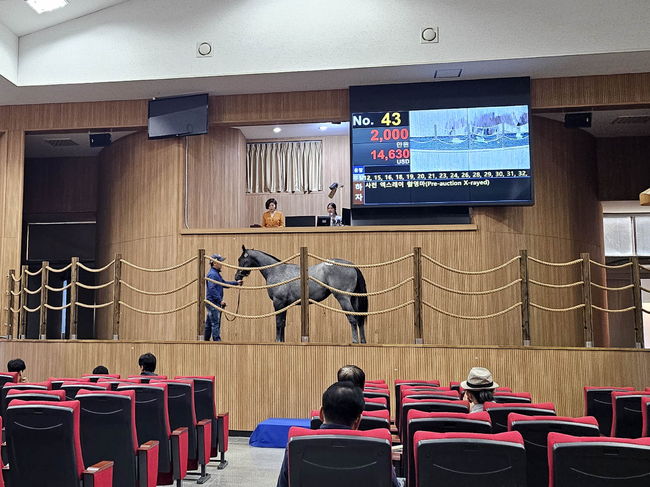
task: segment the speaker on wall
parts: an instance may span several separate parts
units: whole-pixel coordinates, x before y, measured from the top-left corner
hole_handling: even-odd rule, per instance
[[[111,145],[111,133],[91,133],[89,135],[90,147],[105,147]]]
[[[592,112],[587,112],[585,113],[569,113],[565,114],[564,124],[565,128],[590,128],[592,120]]]

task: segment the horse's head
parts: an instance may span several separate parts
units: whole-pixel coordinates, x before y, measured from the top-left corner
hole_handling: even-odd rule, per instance
[[[250,255],[249,251],[242,244],[242,253],[238,260],[238,267],[256,267],[256,263]],[[251,272],[250,270],[238,269],[234,277],[235,280],[242,280],[243,278],[248,276]]]

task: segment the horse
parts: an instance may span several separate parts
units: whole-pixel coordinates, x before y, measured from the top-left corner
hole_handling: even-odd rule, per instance
[[[309,267],[308,274],[329,286],[347,292],[366,293],[366,286],[364,276],[358,268],[339,266],[325,261]],[[332,293],[344,311],[359,312],[368,312],[368,301],[367,296],[352,296],[332,291],[309,279],[309,298],[320,303]],[[242,253],[237,261],[240,268],[235,275],[235,280],[241,280],[250,274],[251,270],[244,269],[267,266],[279,262],[278,258],[259,250],[247,249],[242,244]],[[300,279],[279,286],[268,288],[268,294],[276,311],[281,309],[301,299],[301,290]],[[281,264],[270,268],[260,270],[268,285],[285,281],[300,276],[300,266],[293,264]],[[366,343],[364,326],[365,316],[361,315],[346,315],[351,327],[353,343]],[[286,310],[276,315],[276,342],[285,342]],[[332,261],[347,264],[353,264],[348,261],[340,259],[332,259]]]

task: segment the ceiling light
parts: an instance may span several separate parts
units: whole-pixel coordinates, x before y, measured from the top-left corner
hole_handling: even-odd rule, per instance
[[[275,127],[274,129],[273,127],[273,132],[276,133],[276,134],[281,132],[283,130],[279,127]]]
[[[322,125],[318,128],[322,131],[325,131],[329,128],[325,125]]]
[[[68,0],[25,0],[28,5],[39,14],[55,10],[64,7],[68,4]]]

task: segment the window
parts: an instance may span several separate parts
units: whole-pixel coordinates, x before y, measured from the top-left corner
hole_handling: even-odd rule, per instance
[[[618,214],[606,214],[604,217],[604,229],[605,255],[614,257],[621,256],[650,256],[650,214],[636,214],[632,215]]]

